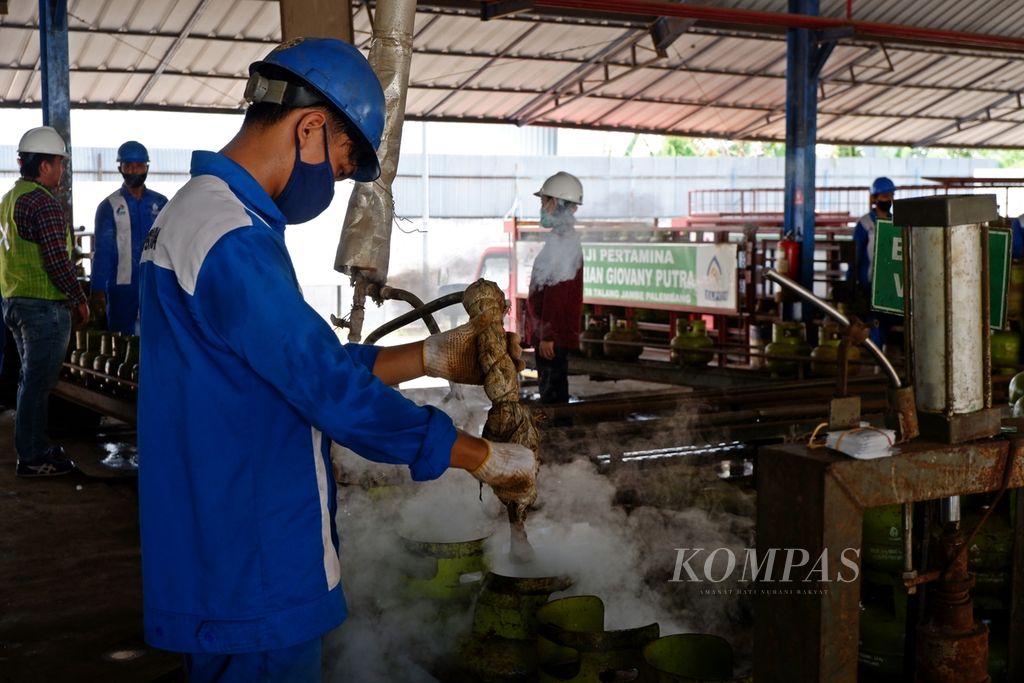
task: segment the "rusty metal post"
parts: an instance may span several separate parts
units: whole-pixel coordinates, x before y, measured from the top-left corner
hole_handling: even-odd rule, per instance
[[[843,334],[837,352],[837,390],[838,396],[843,397],[847,396],[848,386],[848,367],[847,363],[849,343],[849,338],[848,334]]]
[[[889,410],[887,417],[887,426],[897,430],[898,438],[898,443],[907,442],[919,437],[919,428],[917,418],[916,402],[912,385],[896,389],[887,387],[887,395]]]
[[[754,653],[755,679],[761,683],[791,683],[795,681],[826,681],[830,683],[855,683],[857,679],[858,629],[860,586],[858,578],[840,562],[840,553],[849,548],[854,551],[846,554],[859,566],[862,510],[839,482],[827,476],[827,455],[818,451],[788,452],[782,448],[772,448],[757,471],[757,558],[764,558],[773,549],[784,556],[776,559],[773,581],[759,583],[756,588]],[[802,583],[803,573],[790,582],[781,582],[779,573],[789,549],[806,551],[812,562],[828,551],[828,583],[824,585]]]
[[[969,591],[974,586],[974,578],[968,571],[968,558],[964,548],[964,540],[955,526],[951,525],[946,529],[939,547],[941,556],[939,565],[949,567],[937,583],[928,589],[927,620],[918,630],[917,651],[918,680],[922,683],[988,683],[988,627],[974,619],[972,602]]]
[[[1011,591],[1009,637],[1009,643],[1024,643],[1024,495],[1018,491],[1013,501],[1014,516],[1013,545],[1013,560],[1011,572]],[[1024,680],[1024,647],[1008,647],[1009,657],[1007,679],[1013,681]]]

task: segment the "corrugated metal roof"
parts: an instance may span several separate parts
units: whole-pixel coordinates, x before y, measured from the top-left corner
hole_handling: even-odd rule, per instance
[[[782,29],[734,25],[725,18],[696,21],[659,57],[648,32],[655,17],[540,9],[486,22],[480,20],[480,3],[470,0],[428,0],[419,2],[406,117],[415,120],[488,121],[746,139],[785,139],[786,40]],[[69,4],[71,97],[77,107],[217,111],[241,109],[247,64],[263,56],[280,38],[278,2],[258,0],[118,0],[80,0]],[[873,144],[933,144],[955,146],[1024,147],[1024,50],[985,51],[954,42],[944,45],[854,36],[841,39],[823,69],[819,97],[818,135],[821,142]],[[1024,3],[1004,0],[853,0],[853,20],[1020,39],[1024,22]],[[13,2],[0,27],[0,107],[34,106],[40,97],[37,2]],[[785,13],[788,0],[703,0],[704,7]],[[367,10],[360,4],[354,22],[358,45],[366,49],[372,34]],[[847,14],[847,0],[821,0],[821,16],[842,19]]]

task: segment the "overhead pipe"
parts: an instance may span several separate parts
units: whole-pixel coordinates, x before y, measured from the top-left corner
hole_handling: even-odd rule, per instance
[[[684,3],[673,3],[654,0],[535,0],[534,5],[538,7],[580,10],[618,14],[660,16],[739,25],[760,28],[767,26],[821,30],[852,28],[855,37],[871,39],[895,39],[900,41],[1017,52],[1024,52],[1024,38],[929,28],[906,25],[764,11],[710,7]]]
[[[335,269],[351,276],[356,291],[350,323],[349,341],[360,341],[366,295],[378,290],[368,285],[384,286],[388,274],[394,206],[391,188],[397,173],[409,78],[416,4],[415,0],[395,0],[378,4],[373,24],[373,35],[368,59],[381,82],[385,96],[386,114],[385,125],[378,152],[382,172],[378,181],[356,184],[350,197],[336,255]]]

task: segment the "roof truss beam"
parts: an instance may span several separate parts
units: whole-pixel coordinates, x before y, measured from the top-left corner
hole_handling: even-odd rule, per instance
[[[152,89],[161,75],[167,68],[171,60],[188,38],[202,14],[209,4],[210,0],[200,0],[198,4],[179,34],[165,52],[158,65],[132,103],[137,106],[141,103]]]

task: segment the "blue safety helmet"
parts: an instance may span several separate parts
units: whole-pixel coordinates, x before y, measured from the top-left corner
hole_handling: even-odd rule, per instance
[[[127,141],[118,148],[117,155],[117,163],[134,163],[138,162],[145,163],[149,163],[150,159],[146,147],[137,141]]]
[[[249,68],[250,76],[244,96],[250,103],[267,102],[296,107],[330,104],[351,122],[351,136],[363,162],[352,176],[355,181],[371,182],[380,176],[380,168],[376,150],[380,143],[385,120],[385,98],[379,79],[366,59],[357,48],[341,40],[325,38],[300,38],[281,44],[261,61],[253,62]],[[308,85],[310,89],[285,83],[260,73],[263,65],[272,65],[289,72]]]
[[[876,195],[889,193],[893,193],[896,191],[896,187],[893,181],[887,177],[879,177],[874,180],[871,186],[870,193],[872,195]]]

